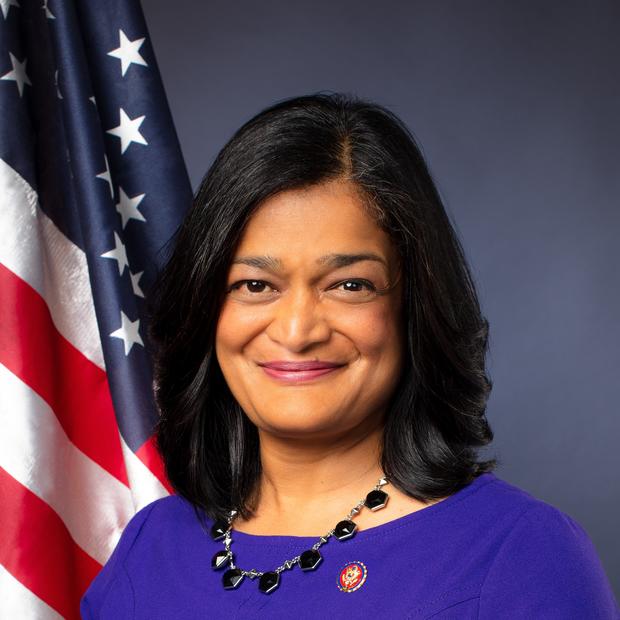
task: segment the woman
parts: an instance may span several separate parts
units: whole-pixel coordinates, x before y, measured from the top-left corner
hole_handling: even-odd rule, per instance
[[[413,137],[392,113],[374,104],[338,95],[319,95],[289,99],[265,110],[244,125],[221,151],[203,181],[159,283],[151,331],[156,363],[156,395],[161,414],[157,440],[176,493],[139,511],[126,528],[116,550],[83,599],[82,612],[85,618],[528,618],[616,618],[619,610],[589,536],[571,517],[494,475],[495,460],[480,461],[476,450],[493,439],[484,411],[491,384],[485,373],[488,325],[482,315],[462,250]]]

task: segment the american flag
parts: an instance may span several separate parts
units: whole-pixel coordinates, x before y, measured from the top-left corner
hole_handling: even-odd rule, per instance
[[[145,326],[145,296],[163,259],[166,246],[191,202],[191,189],[138,0],[0,0],[0,614],[1,618],[78,618],[80,597],[110,555],[126,523],[139,508],[170,492],[152,437],[156,416]]]

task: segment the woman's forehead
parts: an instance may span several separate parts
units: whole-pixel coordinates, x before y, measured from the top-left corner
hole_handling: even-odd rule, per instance
[[[280,266],[290,257],[302,255],[314,262],[333,263],[346,261],[345,255],[356,255],[367,254],[389,265],[394,258],[395,251],[390,237],[376,224],[356,187],[351,182],[341,181],[330,182],[301,189],[283,191],[265,200],[255,211],[245,228],[235,253],[235,259],[250,256],[268,256]]]

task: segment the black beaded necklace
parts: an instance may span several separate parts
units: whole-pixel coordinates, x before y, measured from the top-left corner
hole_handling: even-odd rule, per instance
[[[228,590],[238,588],[246,575],[252,580],[259,576],[259,590],[266,594],[270,594],[280,586],[280,575],[283,571],[291,569],[298,564],[302,571],[311,571],[316,569],[323,559],[318,550],[333,534],[340,542],[349,539],[356,533],[357,524],[352,521],[353,517],[359,513],[364,506],[374,511],[384,508],[390,496],[380,488],[388,483],[387,477],[382,477],[366,497],[353,507],[347,516],[325,535],[320,537],[311,549],[304,551],[299,555],[286,561],[273,571],[261,572],[254,569],[247,571],[236,566],[234,562],[234,556],[230,548],[232,541],[232,524],[239,511],[231,510],[226,520],[219,520],[214,523],[210,531],[213,541],[223,539],[225,550],[216,552],[211,561],[211,565],[214,570],[220,570],[228,564],[229,568],[222,576],[223,587]]]

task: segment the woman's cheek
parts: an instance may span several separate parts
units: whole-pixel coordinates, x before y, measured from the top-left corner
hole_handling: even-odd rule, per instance
[[[382,351],[396,335],[396,332],[393,314],[387,305],[377,305],[371,308],[366,308],[359,312],[349,312],[347,316],[344,331],[358,346],[361,352],[365,352]]]
[[[216,339],[228,348],[237,348],[242,346],[251,340],[260,333],[268,321],[265,311],[236,304],[232,302],[227,302],[222,309],[218,323],[216,333]]]

